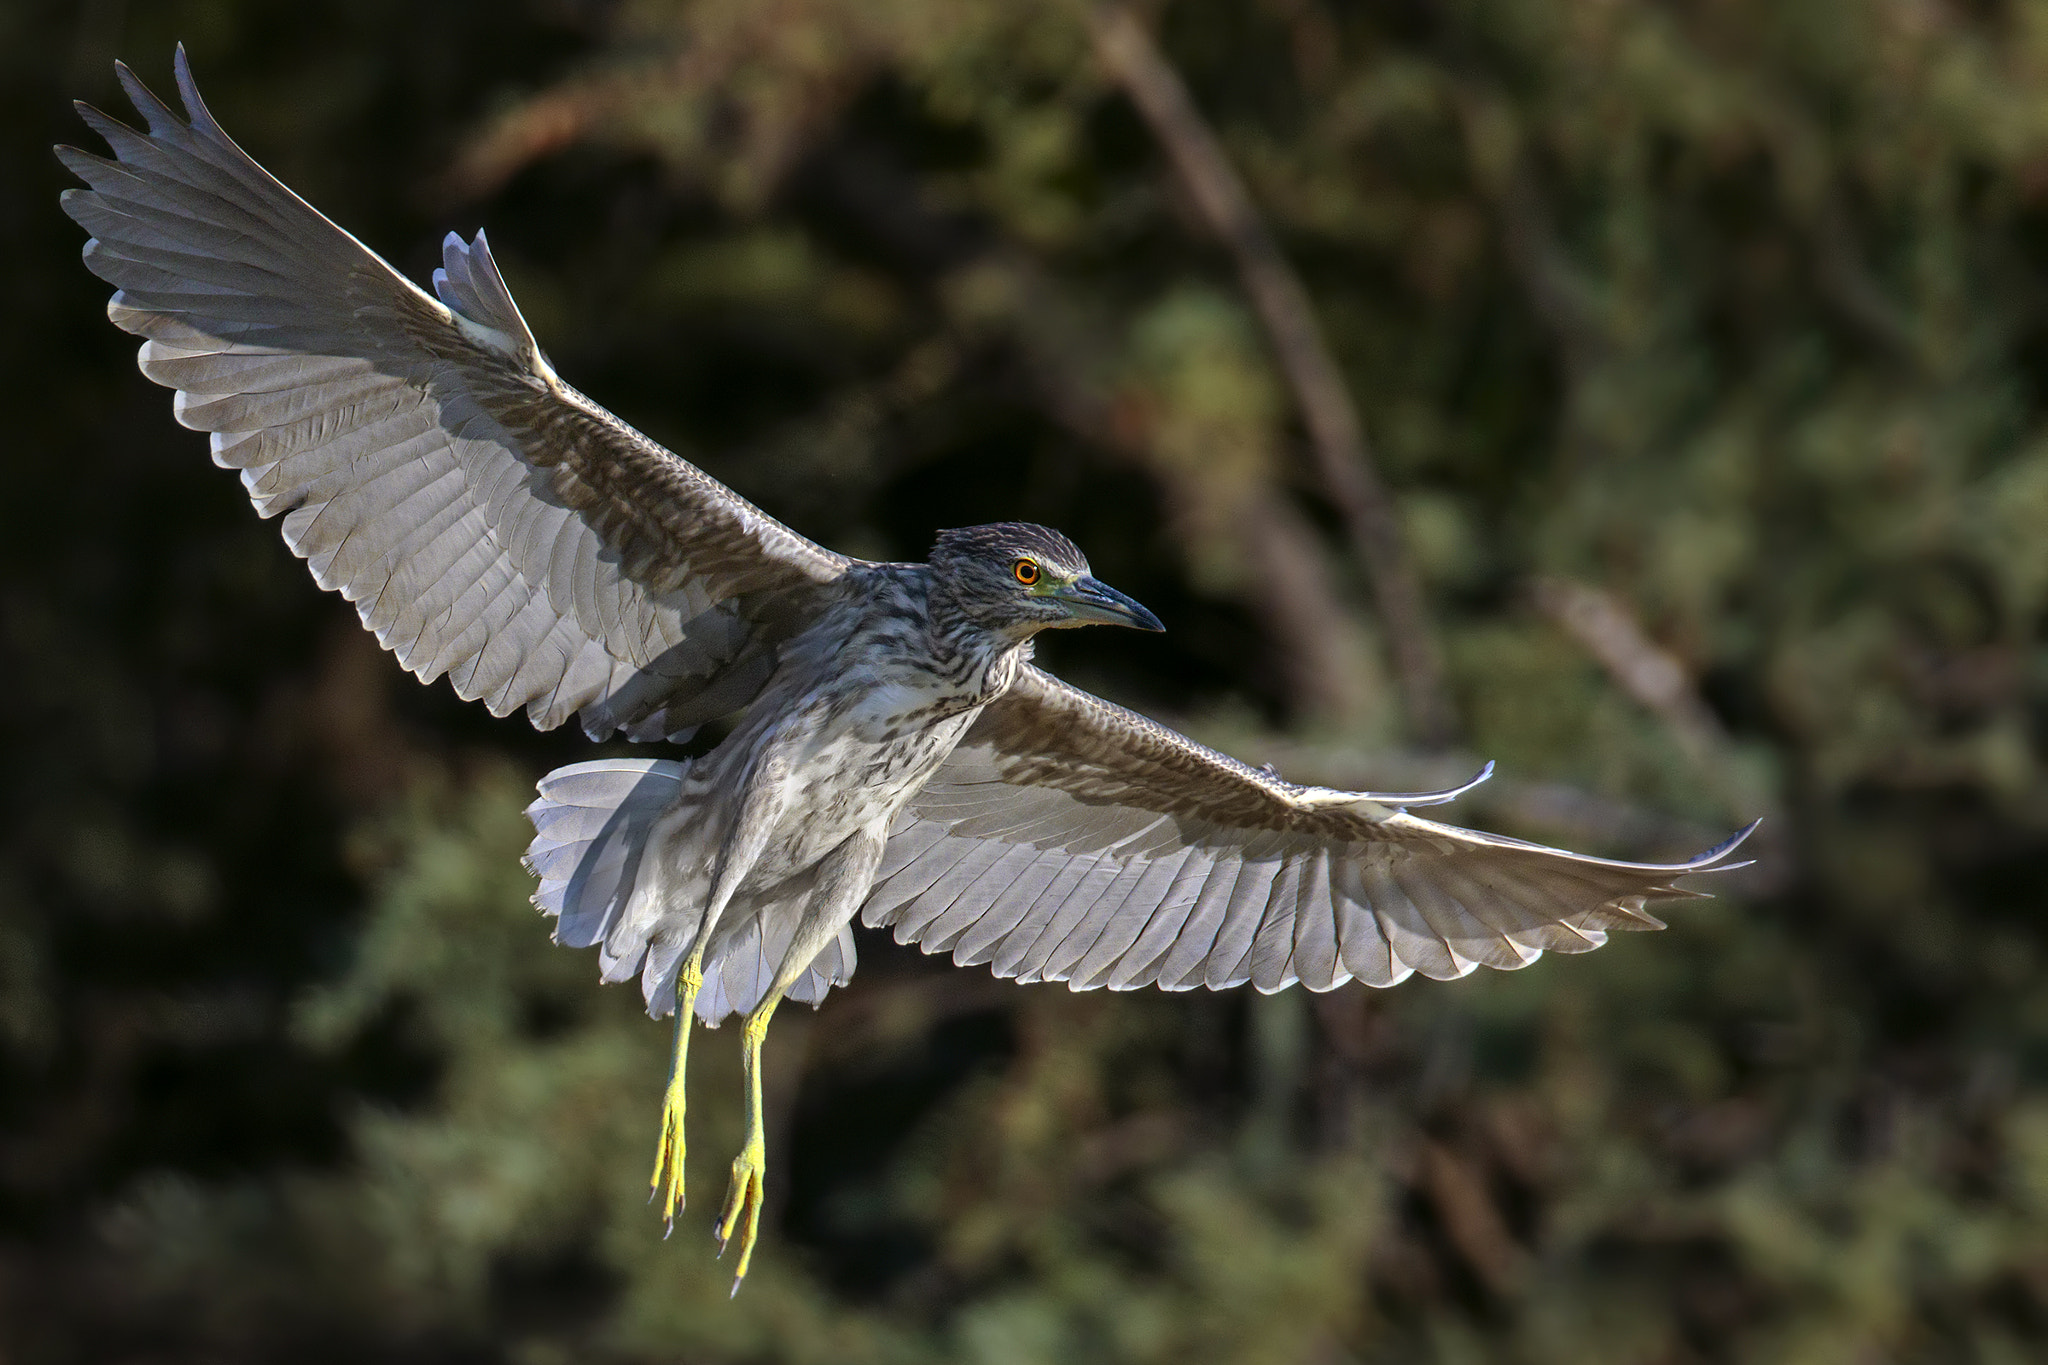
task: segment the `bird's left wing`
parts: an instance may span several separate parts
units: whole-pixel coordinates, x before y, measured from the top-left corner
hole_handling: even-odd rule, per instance
[[[1438,979],[1462,976],[1478,965],[1519,968],[1546,951],[1577,952],[1600,946],[1609,931],[1663,927],[1642,908],[1647,899],[1697,896],[1673,883],[1682,874],[1724,869],[1747,831],[1688,862],[1648,865],[1595,858],[1421,819],[1404,807],[1439,803],[1458,793],[1376,794],[1292,785],[1028,666],[1006,694],[987,708],[896,826],[864,915],[866,924],[893,926],[897,939],[1023,980],[1070,981],[1076,989],[1253,985],[1268,992],[1296,982],[1324,991],[1352,979],[1386,987],[1416,972]]]
[[[851,561],[805,539],[575,391],[553,371],[521,316],[483,241],[448,237],[430,296],[245,155],[205,108],[180,47],[175,65],[183,116],[117,68],[148,130],[140,133],[83,104],[80,115],[111,144],[112,158],[60,147],[57,154],[87,185],[64,193],[63,208],[91,233],[85,262],[116,289],[108,311],[117,325],[144,338],[138,361],[146,376],[177,391],[175,412],[184,425],[209,432],[215,462],[238,470],[260,515],[280,518],[284,538],[322,587],[342,592],[380,642],[425,682],[446,674],[457,693],[502,715],[523,707],[537,727],[551,728],[576,713],[592,735],[673,736],[749,702],[769,675],[777,642],[822,608]]]

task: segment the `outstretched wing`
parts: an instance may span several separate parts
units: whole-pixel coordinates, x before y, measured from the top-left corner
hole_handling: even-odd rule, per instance
[[[112,145],[113,160],[63,146],[57,154],[90,188],[65,192],[63,208],[90,233],[85,262],[116,289],[108,309],[115,324],[145,338],[138,361],[147,377],[175,390],[178,420],[210,434],[215,463],[238,470],[260,515],[281,516],[284,539],[322,585],[354,601],[366,627],[423,681],[447,674],[457,693],[502,715],[523,706],[536,726],[550,729],[576,712],[593,738],[622,729],[637,739],[679,734],[751,700],[772,668],[775,641],[813,614],[850,562],[802,538],[580,394],[557,377],[528,330],[479,233],[472,244],[450,235],[431,297],[266,172],[230,139],[202,104],[181,46],[175,60],[182,119],[121,66],[118,75],[149,129],[143,135],[82,104],[80,115]]]
[[[1679,874],[1730,868],[1727,858],[1748,831],[1687,863],[1639,864],[1593,858],[1417,818],[1402,807],[1440,803],[1457,793],[1374,794],[1292,785],[1027,666],[1008,693],[987,708],[896,827],[863,916],[870,926],[892,925],[897,939],[1023,980],[1071,981],[1076,989],[1253,985],[1270,992],[1297,981],[1323,991],[1353,979],[1387,987],[1415,972],[1440,979],[1462,976],[1478,965],[1519,968],[1546,951],[1576,952],[1598,947],[1612,930],[1663,927],[1642,909],[1648,898],[1698,896],[1673,884]]]

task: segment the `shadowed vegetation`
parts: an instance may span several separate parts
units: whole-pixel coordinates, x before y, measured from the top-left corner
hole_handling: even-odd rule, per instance
[[[1425,747],[1346,504],[1235,255],[1077,7],[994,0],[25,3],[0,9],[0,245],[9,264],[0,639],[9,817],[0,829],[0,1358],[13,1365],[102,1361],[1494,1361],[1541,1365],[2032,1361],[2048,1350],[2048,769],[2048,5],[2019,1],[1174,0],[1141,14],[1297,278],[1366,431],[1444,665],[1451,745]],[[810,536],[851,554],[920,557],[937,528],[1012,517],[1058,525],[1171,631],[1049,640],[1059,671],[1298,780],[1416,789],[1503,767],[1449,818],[1618,855],[1682,856],[1760,814],[1759,867],[1593,955],[1374,994],[1076,995],[952,968],[864,933],[860,974],[817,1013],[785,1011],[768,1046],[774,1193],[748,1289],[731,1303],[698,1206],[664,1244],[644,1187],[669,1035],[581,954],[551,948],[517,860],[535,776],[595,751],[416,686],[297,565],[135,368],[56,201],[73,95],[115,109],[114,56],[160,86],[181,37],[220,121],[279,176],[418,279],[447,229],[482,225],[555,366],[576,385]],[[739,1127],[731,1029],[698,1045],[691,1187],[715,1192]]]

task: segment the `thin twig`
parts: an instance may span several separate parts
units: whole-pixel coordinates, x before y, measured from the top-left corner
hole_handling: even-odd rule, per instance
[[[1396,511],[1368,447],[1363,425],[1301,282],[1288,263],[1179,76],[1139,21],[1121,4],[1105,3],[1088,11],[1095,52],[1164,146],[1175,172],[1208,225],[1230,252],[1299,405],[1322,478],[1367,574],[1390,647],[1411,729],[1419,743],[1435,748],[1451,740],[1456,728],[1439,652],[1426,614],[1420,582],[1406,553]]]
[[[1725,761],[1729,740],[1718,720],[1699,696],[1681,662],[1647,635],[1624,604],[1612,594],[1595,586],[1546,576],[1535,580],[1530,588],[1536,607],[1590,654],[1620,689],[1665,723],[1681,750],[1703,769],[1717,772]]]
[[[1371,698],[1357,668],[1358,634],[1302,515],[1280,491],[1262,478],[1240,493],[1235,513],[1224,530],[1245,562],[1248,578],[1242,589],[1277,657],[1272,661],[1289,705],[1314,723],[1343,725],[1364,715]],[[1105,450],[1141,460],[1160,483],[1170,507],[1197,501],[1188,472],[1166,461],[1146,460],[1144,450],[1132,448],[1083,392],[1057,372],[1048,356],[1032,355],[1049,411],[1071,432]]]
[[[1425,1139],[1421,1148],[1420,1183],[1435,1206],[1447,1236],[1466,1263],[1491,1292],[1502,1299],[1512,1297],[1530,1269],[1530,1254],[1515,1240],[1488,1185],[1484,1171],[1445,1144]]]
[[[1865,262],[1855,240],[1854,229],[1840,196],[1832,191],[1824,196],[1812,216],[1809,229],[1821,293],[1875,348],[1914,371],[1925,368],[1927,356],[1909,314],[1889,296]]]
[[[1779,839],[1782,810],[1774,797],[1741,769],[1731,737],[1707,705],[1684,663],[1650,637],[1621,598],[1599,587],[1559,578],[1539,578],[1530,585],[1534,604],[1592,657],[1621,691],[1658,719],[1733,815],[1770,817],[1770,831],[1757,847],[1763,847]]]

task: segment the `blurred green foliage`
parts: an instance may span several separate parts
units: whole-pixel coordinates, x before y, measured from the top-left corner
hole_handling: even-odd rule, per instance
[[[770,1038],[772,1202],[764,1251],[737,1301],[702,1232],[739,1127],[731,1036],[695,1051],[690,1209],[668,1243],[643,1201],[667,1036],[526,909],[521,809],[539,772],[589,752],[414,686],[307,579],[134,369],[55,202],[73,94],[114,108],[113,55],[160,86],[182,36],[216,112],[260,160],[417,277],[444,229],[484,223],[538,334],[576,384],[814,537],[857,554],[918,556],[935,527],[1025,516],[1064,527],[1173,633],[1057,642],[1063,672],[1312,779],[1412,766],[1366,596],[1257,323],[1142,122],[1093,60],[1080,9],[1012,0],[461,0],[20,2],[0,10],[0,242],[8,268],[6,497],[0,504],[0,672],[10,681],[0,871],[0,1361],[552,1360],[1717,1362],[2021,1362],[2048,1353],[2048,776],[2048,5],[2035,0],[1173,0],[1147,15],[1303,277],[1373,436],[1448,652],[1466,744],[1557,799],[1467,808],[1525,834],[1670,855],[1684,831],[1769,813],[1762,867],[1721,900],[1673,906],[1673,930],[1519,973],[1312,997],[1077,996],[959,971],[867,937],[855,984]],[[1676,733],[1536,603],[1543,579],[1603,588],[1704,699],[1710,744]]]

